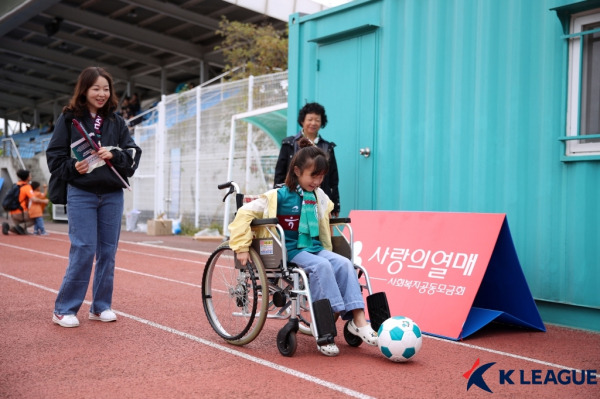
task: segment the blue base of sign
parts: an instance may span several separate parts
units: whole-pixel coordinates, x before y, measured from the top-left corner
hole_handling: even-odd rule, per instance
[[[488,266],[470,311],[464,323],[459,339],[467,337],[491,322],[496,321],[525,327],[541,331],[546,330],[523,273],[512,239],[506,218],[505,218]]]

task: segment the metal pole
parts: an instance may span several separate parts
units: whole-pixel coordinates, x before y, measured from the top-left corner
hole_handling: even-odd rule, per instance
[[[250,171],[252,157],[251,152],[251,146],[253,139],[253,133],[252,124],[247,123],[247,134],[246,157],[246,169],[245,174],[244,193],[248,193],[249,183],[251,176],[251,169]],[[249,75],[248,96],[248,111],[251,111],[253,108],[253,97],[254,77]]]
[[[227,181],[231,181],[232,179],[233,160],[235,152],[235,131],[236,117],[232,115],[231,122],[230,140],[229,151],[228,170],[227,177]],[[223,234],[228,237],[228,229],[230,209],[230,205],[231,199],[226,201],[225,206],[223,226]]]
[[[195,167],[196,171],[195,176],[195,200],[194,207],[195,217],[194,224],[196,228],[199,228],[199,223],[200,203],[199,199],[200,191],[200,179],[201,135],[201,87],[199,86],[194,89],[196,92],[196,140],[195,163]]]
[[[156,136],[155,170],[155,180],[154,217],[158,217],[159,212],[165,212],[165,201],[164,178],[164,171],[166,139],[166,115],[165,108],[166,96],[162,94],[158,109],[158,120]]]

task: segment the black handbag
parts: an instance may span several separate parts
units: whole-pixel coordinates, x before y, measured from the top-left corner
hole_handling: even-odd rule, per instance
[[[47,198],[54,204],[58,204],[65,205],[65,210],[66,212],[67,198],[67,181],[54,174],[51,174],[48,185],[48,189]],[[71,131],[70,124],[72,119],[65,118],[65,124],[68,132],[67,139],[64,144],[70,149],[70,135]]]
[[[58,204],[67,205],[67,181],[66,181],[54,174],[52,174],[49,181],[48,188],[48,193],[47,198],[54,204]]]

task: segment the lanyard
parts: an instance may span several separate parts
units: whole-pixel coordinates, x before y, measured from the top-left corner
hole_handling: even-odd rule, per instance
[[[101,129],[103,122],[103,118],[99,115],[101,114],[96,114],[95,118],[93,118],[94,120],[94,131],[97,138],[98,142],[101,140],[101,133],[100,129]]]

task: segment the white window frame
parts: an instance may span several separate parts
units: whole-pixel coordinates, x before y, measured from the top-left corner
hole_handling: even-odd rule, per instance
[[[569,73],[567,119],[566,136],[578,136],[579,132],[579,128],[581,87],[580,81],[581,77],[581,47],[583,40],[581,35],[569,38]],[[566,141],[566,156],[575,156],[600,155],[600,142],[585,143],[580,140],[571,139]],[[573,15],[571,19],[571,35],[577,34],[582,32],[582,27],[592,23],[600,22],[600,10],[597,9],[590,12]]]

